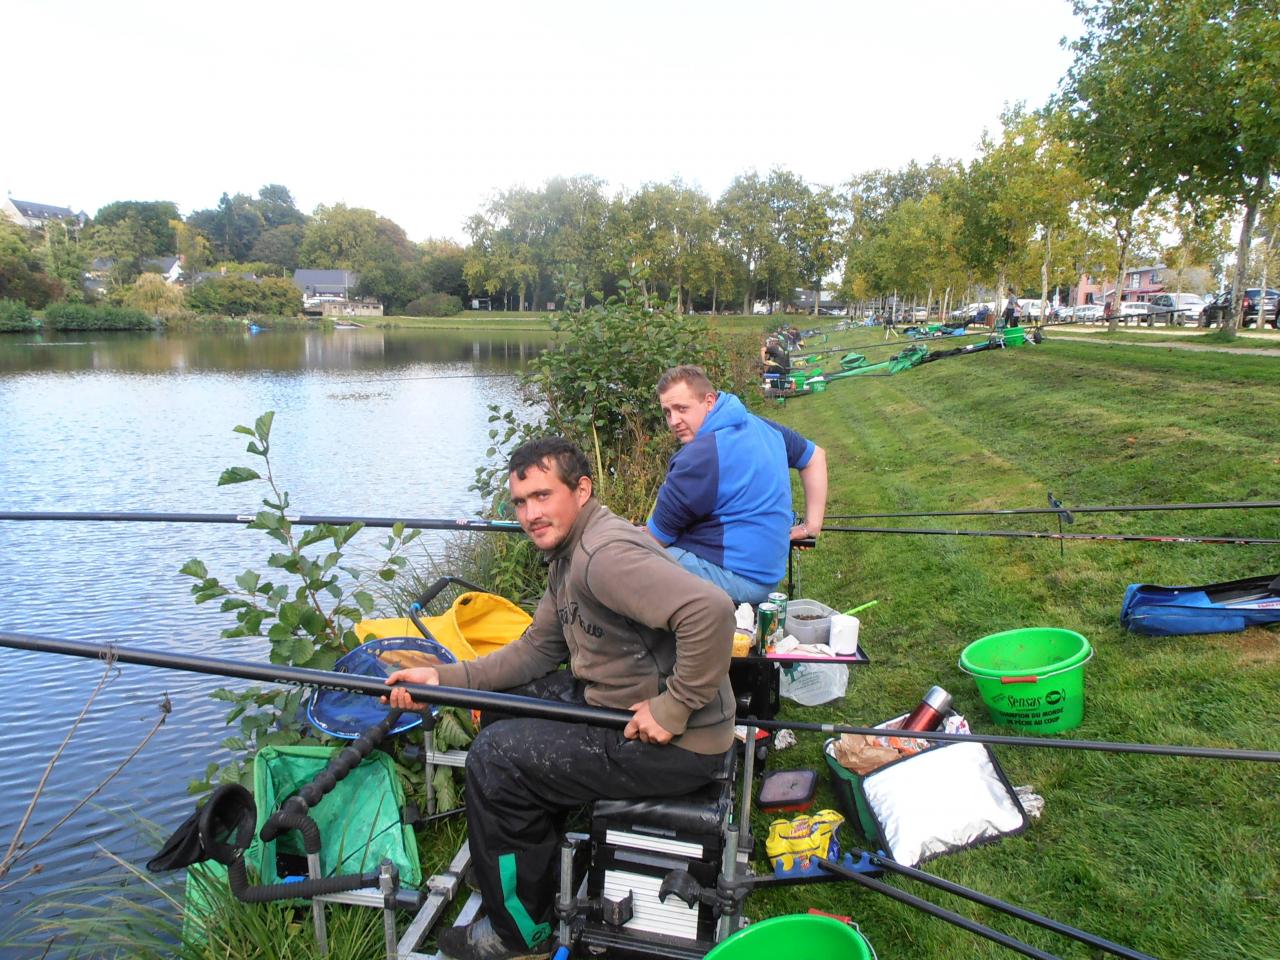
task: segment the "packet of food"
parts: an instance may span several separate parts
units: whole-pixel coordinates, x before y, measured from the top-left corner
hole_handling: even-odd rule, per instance
[[[865,775],[899,758],[900,754],[897,750],[880,742],[881,738],[863,735],[843,734],[832,746],[832,754],[838,763],[858,775]]]

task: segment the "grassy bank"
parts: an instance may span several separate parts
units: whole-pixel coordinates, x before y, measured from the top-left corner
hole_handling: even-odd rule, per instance
[[[947,360],[894,377],[835,383],[827,392],[764,410],[827,447],[831,464],[830,514],[1044,505],[1047,489],[1069,504],[1273,499],[1280,467],[1275,425],[1280,414],[1280,365],[1272,358],[1121,348],[1101,352],[1089,345],[1051,342],[1044,346]],[[874,723],[911,708],[932,683],[943,684],[978,731],[994,731],[972,681],[955,665],[963,646],[980,636],[1020,626],[1049,625],[1077,629],[1093,642],[1097,654],[1087,668],[1087,707],[1078,738],[1280,748],[1280,631],[1255,628],[1242,634],[1154,639],[1123,632],[1116,619],[1126,583],[1193,583],[1280,572],[1280,551],[1274,548],[1098,543],[1055,544],[1043,541],[828,533],[799,563],[799,593],[843,609],[873,598],[881,603],[864,614],[862,641],[873,663],[855,672],[843,703],[819,708],[784,707],[784,718]],[[995,748],[1012,784],[1031,784],[1047,801],[1045,815],[1022,836],[929,863],[928,870],[1160,957],[1280,957],[1280,858],[1275,837],[1280,813],[1272,765]],[[841,885],[800,888],[756,901],[756,914],[814,907],[855,916],[884,958],[1004,958],[1009,952],[870,893]],[[1280,535],[1277,511],[1078,516],[1076,531]],[[932,899],[1066,958],[1094,956],[1086,948],[938,894]],[[769,761],[772,767],[821,767],[821,738],[812,735]],[[987,520],[988,527],[1055,529],[1048,517]],[[962,518],[937,524],[979,529],[984,520]]]
[[[1074,337],[1080,336],[1107,341],[1129,343],[1182,343],[1199,345],[1270,349],[1280,350],[1280,335],[1273,332],[1242,331],[1236,336],[1228,339],[1221,330],[1177,333],[1158,328],[1147,331],[1119,330],[1113,334],[1106,331],[1068,326],[1052,329],[1050,336],[1057,334]]]

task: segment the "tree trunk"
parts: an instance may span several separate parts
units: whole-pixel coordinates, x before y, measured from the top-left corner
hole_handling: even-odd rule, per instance
[[[1241,228],[1239,242],[1237,248],[1237,263],[1232,285],[1231,301],[1232,305],[1232,314],[1230,318],[1224,318],[1228,336],[1233,337],[1238,329],[1243,326],[1243,293],[1253,229],[1257,215],[1259,190],[1249,198]],[[1267,178],[1261,179],[1261,185],[1265,186]]]
[[[1051,232],[1047,226],[1045,232],[1045,253],[1042,264],[1041,273],[1042,286],[1039,323],[1043,325],[1046,320],[1048,293],[1048,278],[1051,253]]]
[[[1265,330],[1267,317],[1266,310],[1269,270],[1269,264],[1275,233],[1274,228],[1268,236],[1264,249],[1263,268],[1261,277],[1258,321],[1257,325],[1260,332]],[[1280,302],[1277,302],[1277,311],[1272,314],[1273,321],[1280,313]]]
[[[753,279],[749,270],[745,293],[744,294],[743,309],[743,314],[749,316],[753,314],[751,301],[753,292]]]

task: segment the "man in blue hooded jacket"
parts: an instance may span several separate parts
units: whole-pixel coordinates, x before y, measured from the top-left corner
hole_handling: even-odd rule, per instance
[[[789,541],[817,536],[822,529],[827,495],[827,468],[825,451],[792,430],[748,412],[737,395],[716,391],[700,366],[678,366],[665,372],[656,388],[667,423],[682,446],[673,456],[647,526],[650,532],[682,566],[722,587],[736,603],[761,603],[785,575]],[[805,497],[804,522],[794,525],[789,468],[799,470]]]

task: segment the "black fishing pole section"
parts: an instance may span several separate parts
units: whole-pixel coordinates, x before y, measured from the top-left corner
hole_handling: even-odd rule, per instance
[[[1034,507],[979,510],[928,511],[885,513],[841,514],[826,514],[827,519],[851,520],[870,519],[970,516],[1041,515],[1061,515],[1063,508],[1070,513],[1109,513],[1213,510],[1280,509],[1280,501],[1242,501],[1230,502],[1074,506],[1062,508],[1046,507]]]
[[[825,871],[855,882],[864,887],[992,941],[1023,955],[1041,960],[1061,960],[1056,955],[1050,954],[998,931],[877,880],[873,879],[839,863],[825,858],[818,858],[818,862]]]
[[[379,679],[338,672],[140,648],[0,631],[0,646],[19,649],[268,682],[384,696],[389,688]],[[485,710],[613,728],[624,728],[633,719],[630,711],[563,703],[497,692],[438,686],[402,684],[416,702]],[[935,731],[912,734],[922,740],[952,742],[977,742],[999,745],[1052,749],[1066,749],[1280,763],[1280,752],[1238,749],[1096,741],[1046,739],[984,734],[955,734]],[[751,719],[752,726],[769,731],[788,729],[827,733],[884,736],[885,729],[823,723]]]
[[[961,536],[1058,540],[1202,544],[1235,545],[1280,545],[1280,538],[1255,538],[1236,536],[1140,535],[1101,533],[1059,533],[1042,531],[990,530],[959,530],[935,528],[889,528],[850,526],[828,526],[824,524],[822,533],[844,533]]]
[[[1015,918],[1128,960],[1157,960],[1157,958],[1077,928],[945,879],[896,862],[889,858],[855,848],[849,851],[856,857],[865,855],[871,862],[885,870],[910,878],[943,891],[1004,913]]]
[[[124,512],[0,511],[0,521],[146,522],[179,523],[244,524],[255,521],[255,514]],[[286,515],[287,521],[298,526],[331,525],[344,525],[358,522],[367,527],[389,528],[399,524],[410,529],[498,532],[519,533],[522,527],[516,522],[461,518],[402,518],[314,515]]]

